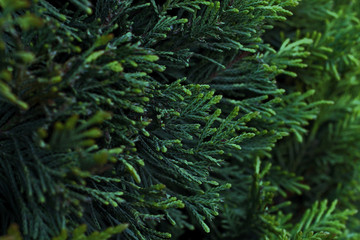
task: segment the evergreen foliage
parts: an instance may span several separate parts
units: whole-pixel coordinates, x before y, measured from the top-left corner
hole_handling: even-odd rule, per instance
[[[360,155],[359,116],[360,6],[356,0],[228,0],[218,1],[196,0],[137,1],[131,0],[72,0],[63,2],[50,0],[0,0],[0,231],[1,239],[144,239],[264,239],[271,240],[360,239],[359,216],[356,210],[360,197],[360,167],[357,160]]]

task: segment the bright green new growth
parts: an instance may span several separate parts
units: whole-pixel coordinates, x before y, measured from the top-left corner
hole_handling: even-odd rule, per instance
[[[213,1],[167,0],[162,1],[72,0],[61,3],[50,0],[0,0],[0,222],[2,239],[131,239],[265,239],[272,240],[357,239],[360,231],[356,205],[360,198],[358,158],[360,154],[358,109],[360,43],[360,7],[356,1],[235,0]]]

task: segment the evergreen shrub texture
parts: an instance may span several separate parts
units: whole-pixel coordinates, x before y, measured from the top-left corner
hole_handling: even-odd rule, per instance
[[[360,240],[360,216],[357,212],[360,201],[360,2],[355,0],[69,0],[0,0],[0,240],[28,240],[103,239],[148,240],[234,239],[257,240]]]

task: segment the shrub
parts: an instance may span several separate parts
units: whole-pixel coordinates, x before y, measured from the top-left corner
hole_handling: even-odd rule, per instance
[[[86,230],[89,239],[109,238],[112,234],[117,239],[297,239],[358,239],[356,204],[359,199],[358,135],[359,47],[360,10],[355,0],[299,1],[292,0],[240,1],[170,0],[164,1],[72,0],[63,2],[50,0],[0,0],[0,190],[1,233],[6,235],[2,239],[16,238],[35,239],[66,239],[68,235],[74,239],[84,239]]]

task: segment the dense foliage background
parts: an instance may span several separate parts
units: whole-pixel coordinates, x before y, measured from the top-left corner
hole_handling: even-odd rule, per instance
[[[359,218],[357,208],[360,198],[359,94],[360,86],[360,3],[355,0],[230,0],[216,1],[194,0],[139,1],[131,0],[73,0],[65,1],[39,0],[0,0],[0,231],[1,239],[132,239],[265,239],[269,240],[360,239]]]

